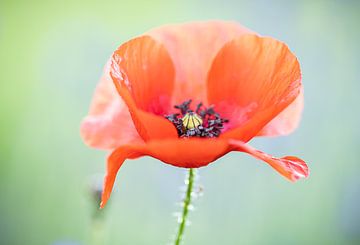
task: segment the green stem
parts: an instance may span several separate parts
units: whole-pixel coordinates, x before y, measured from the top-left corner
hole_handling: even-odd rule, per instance
[[[187,181],[187,189],[185,198],[183,202],[183,209],[182,216],[180,221],[180,225],[178,231],[175,242],[175,245],[180,245],[181,242],[183,237],[184,231],[186,224],[187,216],[188,218],[189,207],[191,203],[192,193],[192,191],[194,183],[195,170],[193,169],[189,169],[189,173]]]

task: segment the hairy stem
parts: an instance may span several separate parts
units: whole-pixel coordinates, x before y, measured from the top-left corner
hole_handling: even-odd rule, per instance
[[[189,169],[189,174],[188,174],[186,195],[184,200],[183,203],[183,210],[182,214],[178,231],[175,242],[175,245],[180,245],[181,242],[183,237],[184,231],[186,224],[187,219],[189,210],[189,207],[191,203],[192,195],[192,191],[194,183],[195,170],[193,169]]]

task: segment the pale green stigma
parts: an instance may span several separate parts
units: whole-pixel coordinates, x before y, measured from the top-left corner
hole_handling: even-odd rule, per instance
[[[188,130],[191,129],[197,128],[198,126],[202,125],[203,121],[201,117],[195,113],[193,112],[189,112],[185,114],[185,115],[182,119],[182,121],[184,128]]]

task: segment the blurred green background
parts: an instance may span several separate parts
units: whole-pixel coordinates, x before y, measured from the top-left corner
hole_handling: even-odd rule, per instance
[[[90,197],[89,184],[94,178],[94,174],[104,174],[106,152],[90,149],[83,144],[79,135],[80,122],[87,112],[94,89],[107,58],[119,44],[154,27],[167,23],[213,19],[235,20],[260,33],[285,41],[298,57],[301,63],[305,90],[305,109],[302,122],[298,130],[290,136],[272,139],[266,138],[253,140],[252,145],[277,156],[295,155],[307,160],[311,169],[310,179],[293,184],[286,181],[265,164],[244,154],[233,153],[200,170],[200,184],[204,186],[204,195],[195,202],[196,210],[190,214],[191,225],[186,230],[185,244],[360,244],[360,167],[359,163],[360,129],[360,68],[360,13],[360,1],[162,1],[158,0],[150,1],[18,1],[0,0],[0,244],[8,245],[75,244],[93,244],[95,235],[104,237],[105,244],[169,244],[177,226],[173,213],[181,208],[175,204],[180,200],[179,187],[183,185],[185,170],[163,164],[156,159],[146,158],[126,162],[121,171],[110,203],[98,222],[102,223],[103,234],[94,234],[95,227],[101,226],[93,220],[94,202]]]

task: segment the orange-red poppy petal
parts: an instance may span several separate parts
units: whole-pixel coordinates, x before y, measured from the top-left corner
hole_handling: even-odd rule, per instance
[[[273,119],[259,132],[257,136],[278,136],[287,135],[294,131],[298,126],[300,122],[301,117],[304,104],[304,99],[303,88],[300,93],[294,101],[277,116]]]
[[[103,149],[114,149],[121,145],[133,142],[141,142],[142,140],[136,130],[127,107],[121,99],[116,90],[109,73],[110,71],[110,62],[108,62],[104,69],[104,73],[96,89],[91,105],[89,113],[84,119],[81,125],[81,136],[86,144],[92,147]]]
[[[218,21],[194,22],[179,24],[175,24],[162,26],[149,31],[148,34],[160,42],[164,44],[170,55],[174,63],[176,69],[175,88],[175,93],[173,99],[173,104],[179,104],[186,100],[191,99],[205,103],[207,102],[206,89],[206,81],[207,73],[210,68],[213,59],[217,53],[225,43],[236,37],[253,32],[238,23],[230,21]]]
[[[151,156],[174,166],[188,168],[196,168],[205,166],[227,153],[231,150],[227,141],[216,139],[202,139],[196,138],[192,139],[175,139],[150,141],[145,144],[134,144],[122,146],[113,151],[109,158],[108,157],[107,171],[104,184],[104,190],[102,196],[102,200],[101,207],[104,207],[111,193],[117,172],[126,159],[131,159],[146,155]]]
[[[173,90],[174,68],[171,60],[166,50],[163,45],[148,36],[143,36],[131,40],[119,47],[113,54],[110,74],[117,89],[120,95],[128,107],[136,128],[141,137],[146,141],[152,139],[176,138],[177,134],[176,130],[170,122],[163,117],[169,112],[171,106],[171,98]]]
[[[269,155],[254,148],[241,141],[235,140],[230,140],[230,145],[234,146],[235,150],[245,152],[253,156],[258,159],[265,161],[267,163],[278,172],[287,179],[293,182],[297,181],[301,178],[306,178],[309,174],[309,170],[307,164],[302,160],[296,157],[292,156],[286,156],[281,158],[277,158]]]
[[[104,184],[101,201],[100,206],[100,208],[103,208],[106,204],[111,194],[112,190],[116,177],[117,173],[125,160],[128,159],[134,159],[139,157],[143,155],[142,154],[131,146],[126,145],[118,148],[112,152],[107,161],[107,166],[106,175],[104,180]]]
[[[244,35],[239,38],[236,38],[224,45],[215,58],[208,75],[208,98],[209,104],[214,104],[216,110],[220,112],[223,117],[230,119],[227,130],[222,136],[224,138],[235,138],[246,142],[259,133],[259,131],[282,111],[298,96],[301,88],[301,77],[299,64],[295,56],[293,55],[285,44],[272,38],[266,38],[255,35]]]
[[[192,168],[197,168],[205,166],[214,161],[218,158],[229,152],[230,148],[226,140],[214,139],[188,138],[186,139],[176,139],[156,141],[149,142],[146,146],[147,154],[164,162],[177,167]]]

